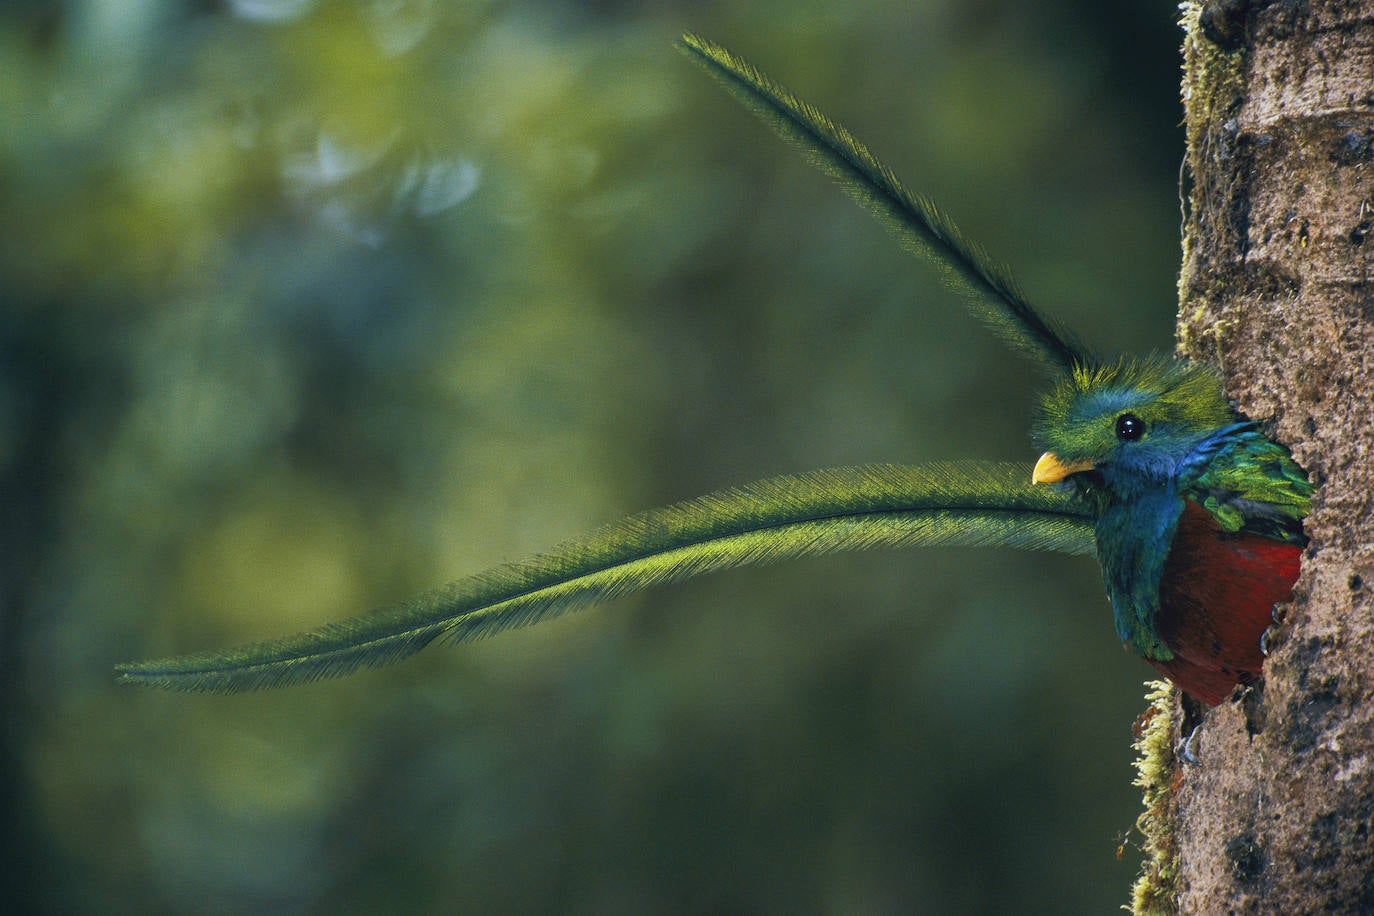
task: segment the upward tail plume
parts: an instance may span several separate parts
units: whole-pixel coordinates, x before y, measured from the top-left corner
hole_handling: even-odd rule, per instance
[[[953,222],[929,200],[908,190],[890,170],[844,128],[743,59],[697,35],[686,34],[678,45],[785,139],[797,145],[812,162],[835,178],[853,197],[876,213],[907,247],[937,262],[948,285],[963,293],[974,313],[1014,347],[1027,353],[1054,373],[1070,373],[1074,367],[1093,362],[1083,348],[1030,305],[1008,272],[975,243],[965,239]]]

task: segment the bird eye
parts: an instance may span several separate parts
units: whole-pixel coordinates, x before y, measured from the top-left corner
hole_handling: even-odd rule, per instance
[[[1145,422],[1133,414],[1127,413],[1118,417],[1116,423],[1116,436],[1123,441],[1137,441],[1145,434]]]

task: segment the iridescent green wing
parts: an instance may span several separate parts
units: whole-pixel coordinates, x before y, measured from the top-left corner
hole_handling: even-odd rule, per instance
[[[226,692],[303,683],[400,661],[436,641],[462,642],[520,627],[643,589],[729,568],[842,550],[927,545],[1005,546],[1085,554],[1094,552],[1092,511],[1074,497],[1030,484],[1030,466],[996,463],[938,463],[919,466],[874,466],[835,469],[775,478],[643,513],[520,563],[502,566],[373,613],[272,642],[118,666],[120,682],[182,690]]]
[[[1213,449],[1207,449],[1180,477],[1180,491],[1209,510],[1225,531],[1247,531],[1298,545],[1306,544],[1301,521],[1309,513],[1313,488],[1304,471],[1293,461],[1287,448],[1271,440],[1250,422],[1244,422],[1217,435]]]
[[[796,144],[812,162],[835,178],[855,199],[875,212],[908,248],[938,263],[945,281],[964,295],[973,313],[1016,348],[1024,351],[1055,373],[1070,373],[1075,366],[1092,364],[1089,354],[1030,305],[1009,274],[978,245],[964,238],[954,223],[929,200],[908,190],[891,171],[845,129],[741,58],[702,38],[688,33],[679,46],[784,138]]]

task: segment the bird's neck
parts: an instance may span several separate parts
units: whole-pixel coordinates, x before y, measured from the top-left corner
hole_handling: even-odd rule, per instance
[[[1159,601],[1159,583],[1184,502],[1173,485],[1165,484],[1150,489],[1136,491],[1127,498],[1108,501],[1096,524],[1096,539],[1106,587],[1111,601],[1118,635],[1144,657],[1165,661],[1173,656],[1162,640],[1154,623]]]

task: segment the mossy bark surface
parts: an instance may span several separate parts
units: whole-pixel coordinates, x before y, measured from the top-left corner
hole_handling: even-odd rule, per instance
[[[1179,348],[1184,356],[1219,364],[1238,407],[1290,448],[1319,488],[1306,527],[1310,542],[1292,604],[1281,610],[1262,683],[1205,714],[1196,745],[1200,766],[1185,766],[1171,805],[1179,853],[1177,908],[1183,913],[1374,913],[1374,0],[1202,3],[1186,12],[1184,97],[1187,108],[1189,199],[1180,290]]]

